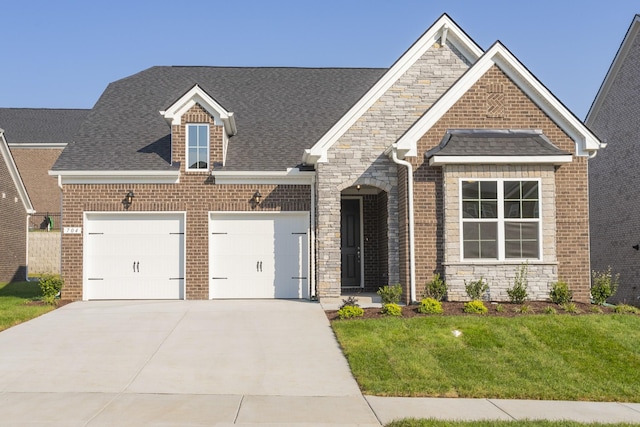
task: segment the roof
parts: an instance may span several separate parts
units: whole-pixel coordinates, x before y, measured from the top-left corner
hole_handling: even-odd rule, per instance
[[[0,156],[4,161],[10,176],[15,186],[17,192],[25,209],[26,213],[31,214],[36,212],[34,209],[23,182],[17,168],[10,150],[9,150],[5,135],[5,131],[0,128]]]
[[[425,154],[428,158],[436,154],[451,156],[531,156],[568,155],[572,154],[557,148],[540,130],[519,130],[507,129],[503,130],[467,129],[458,129],[454,130],[448,130],[440,145]]]
[[[26,108],[0,108],[0,125],[5,131],[5,138],[9,144],[35,143],[40,144],[54,144],[71,142],[78,131],[82,122],[87,116],[90,110],[86,109],[48,109]]]
[[[170,106],[196,84],[228,111],[234,113],[238,133],[230,138],[224,171],[283,170],[299,165],[302,153],[319,139],[384,73],[385,69],[339,68],[190,67],[160,66],[153,67],[109,85],[88,116],[74,143],[67,146],[52,169],[93,171],[108,170],[170,170],[170,128],[160,112]]]

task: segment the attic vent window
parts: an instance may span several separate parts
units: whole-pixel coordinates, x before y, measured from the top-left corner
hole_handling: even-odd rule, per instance
[[[198,171],[206,171],[209,167],[209,124],[187,124],[187,151],[186,155],[187,159],[187,170]]]

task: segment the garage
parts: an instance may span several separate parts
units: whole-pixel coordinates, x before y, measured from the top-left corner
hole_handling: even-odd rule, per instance
[[[210,213],[209,228],[209,265],[210,283],[209,290],[210,298],[228,299],[257,298],[309,298],[308,272],[309,224],[309,216],[307,212],[236,213],[220,213]]]
[[[184,299],[184,213],[86,213],[84,223],[84,299],[98,300],[103,299]]]

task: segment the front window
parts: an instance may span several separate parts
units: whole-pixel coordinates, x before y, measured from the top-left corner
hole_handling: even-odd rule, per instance
[[[540,259],[540,238],[541,224],[539,204],[540,200],[539,189],[541,183],[537,180],[499,180],[461,180],[461,207],[462,253],[464,259],[492,259],[496,260],[515,259]]]
[[[187,170],[208,170],[209,164],[209,124],[187,124]]]

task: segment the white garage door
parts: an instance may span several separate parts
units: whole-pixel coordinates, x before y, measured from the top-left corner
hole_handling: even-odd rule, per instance
[[[309,217],[307,212],[281,212],[277,213],[212,213],[210,217],[209,252],[210,298],[308,298],[308,239]]]
[[[96,213],[86,215],[84,225],[85,246],[84,255],[84,299],[184,299],[184,215],[179,213]]]

